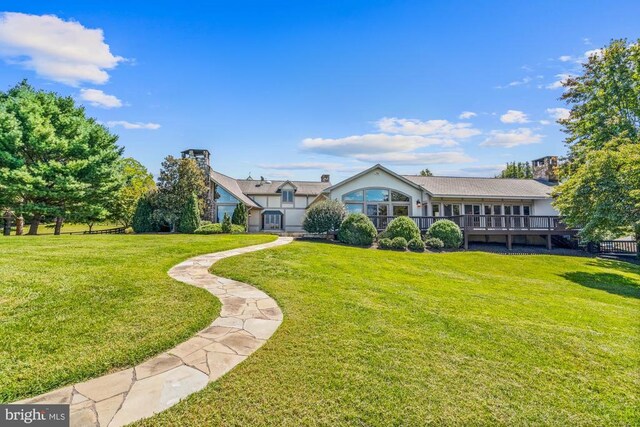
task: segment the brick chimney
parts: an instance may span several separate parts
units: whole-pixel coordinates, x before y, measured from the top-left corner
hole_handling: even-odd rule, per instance
[[[546,181],[551,182],[557,182],[558,180],[557,174],[558,160],[558,156],[545,156],[545,157],[538,159],[532,161],[532,171],[534,179]]]
[[[330,181],[330,175],[328,174],[325,174],[321,175],[321,182],[325,183],[329,183]]]

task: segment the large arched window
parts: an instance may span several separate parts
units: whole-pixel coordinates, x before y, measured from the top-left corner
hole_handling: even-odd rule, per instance
[[[408,216],[411,197],[399,191],[387,188],[364,188],[347,193],[343,195],[342,200],[346,207],[347,211],[351,213],[355,212],[364,213],[369,216]]]
[[[225,213],[230,217],[232,216],[237,204],[238,204],[238,199],[236,198],[229,192],[219,185],[216,184],[214,191],[214,200],[216,207],[216,222],[222,222]]]

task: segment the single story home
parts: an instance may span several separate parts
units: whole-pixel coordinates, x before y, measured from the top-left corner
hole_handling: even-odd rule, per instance
[[[196,159],[205,172],[210,190],[207,206],[207,215],[213,222],[220,222],[226,212],[230,216],[238,203],[245,203],[249,213],[248,228],[249,232],[303,232],[302,223],[306,209],[313,204],[326,199],[342,201],[349,212],[361,212],[369,216],[378,229],[382,230],[391,219],[398,216],[410,216],[424,231],[436,220],[447,217],[459,224],[465,235],[465,245],[470,240],[505,241],[510,248],[512,241],[546,240],[547,246],[551,246],[553,236],[568,236],[573,232],[564,228],[552,203],[551,192],[556,180],[557,157],[551,156],[533,161],[534,179],[513,179],[401,175],[379,164],[369,168],[336,184],[331,184],[329,175],[322,175],[318,181],[272,180],[247,178],[236,179],[211,169],[209,151],[190,149],[182,152],[182,156]]]

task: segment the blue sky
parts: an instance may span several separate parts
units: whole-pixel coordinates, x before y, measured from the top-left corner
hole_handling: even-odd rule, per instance
[[[565,114],[559,83],[565,75],[578,72],[585,53],[603,47],[611,38],[640,38],[640,3],[635,1],[438,2],[424,1],[344,1],[305,1],[145,2],[5,1],[0,19],[0,85],[4,91],[25,77],[35,86],[75,97],[91,115],[112,128],[128,156],[135,157],[156,174],[163,157],[191,147],[210,149],[215,169],[235,177],[318,179],[321,173],[330,173],[334,182],[379,162],[401,173],[416,173],[426,166],[437,174],[493,176],[505,161],[526,161],[549,154],[564,154],[563,134],[554,119]]]

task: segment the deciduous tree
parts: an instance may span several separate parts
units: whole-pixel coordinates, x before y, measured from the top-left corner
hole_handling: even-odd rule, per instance
[[[110,209],[110,219],[118,222],[125,227],[130,227],[140,198],[145,194],[156,189],[156,185],[153,179],[153,175],[139,162],[132,158],[126,158],[121,161],[121,165],[124,182],[123,186]]]

